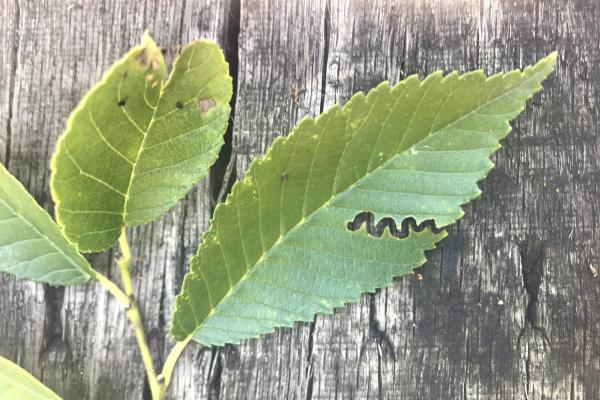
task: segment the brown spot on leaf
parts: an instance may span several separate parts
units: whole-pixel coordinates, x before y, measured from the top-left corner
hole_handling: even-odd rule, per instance
[[[182,102],[178,101],[177,101],[175,105],[176,105],[176,108],[181,109],[185,106],[184,105]]]
[[[216,103],[214,99],[203,99],[205,100],[200,100],[198,104],[199,110],[204,114],[208,112],[208,111],[216,106]]]
[[[146,51],[146,49],[142,49],[139,54],[135,57],[136,62],[137,62],[143,67],[147,67],[148,65],[148,57]]]
[[[126,102],[126,100],[124,99],[122,99],[116,104],[120,107],[125,106]]]

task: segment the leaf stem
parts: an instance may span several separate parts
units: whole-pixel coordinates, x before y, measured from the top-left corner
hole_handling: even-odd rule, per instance
[[[125,292],[118,287],[115,283],[102,274],[96,271],[95,279],[125,307],[127,316],[134,330],[139,349],[140,349],[142,359],[148,378],[153,398],[157,400],[162,399],[161,390],[154,367],[152,358],[146,338],[139,309],[133,295],[133,289],[131,283],[131,276],[129,270],[130,259],[123,257],[118,262],[125,288]],[[123,244],[121,238],[118,243]],[[124,246],[122,249],[129,248]]]
[[[171,350],[163,366],[162,372],[158,377],[159,384],[161,385],[161,396],[164,396],[170,384],[173,372],[179,358],[182,353],[192,338],[191,334],[184,340],[180,342],[177,342],[175,346]]]
[[[157,376],[152,357],[146,337],[140,312],[135,298],[133,285],[130,270],[130,265],[132,259],[126,233],[126,229],[124,226],[119,241],[119,245],[122,255],[117,263],[119,268],[127,301],[126,314],[134,330],[138,346],[140,350],[142,361],[144,365],[153,399],[158,400],[162,399],[161,390],[161,386],[158,382]]]
[[[123,226],[121,234],[119,238],[119,247],[121,252],[121,256],[118,261],[118,266],[120,271],[124,289],[125,293],[129,296],[134,295],[134,290],[131,275],[129,269],[131,263],[132,257],[126,233],[126,228]]]
[[[135,299],[133,282],[131,277],[130,268],[132,257],[126,233],[125,226],[119,238],[119,246],[122,254],[117,262],[123,284],[123,290],[114,282],[102,274],[96,271],[95,279],[125,307],[127,316],[134,330],[137,342],[148,379],[153,400],[163,400],[170,383],[174,369],[179,358],[189,342],[193,339],[191,335],[183,341],[177,342],[169,354],[164,364],[161,374],[157,375],[150,350],[145,333],[139,308]]]
[[[115,283],[99,272],[95,270],[95,279],[110,293],[125,307],[129,307],[129,300],[127,296]]]

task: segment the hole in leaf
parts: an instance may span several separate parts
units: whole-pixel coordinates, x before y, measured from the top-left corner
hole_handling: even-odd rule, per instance
[[[200,100],[198,104],[199,110],[205,115],[208,111],[216,106],[216,103],[214,99],[203,99],[205,100]]]
[[[434,219],[423,220],[418,226],[414,217],[408,217],[403,219],[400,225],[400,229],[399,230],[394,219],[389,217],[382,218],[376,225],[375,222],[375,215],[371,212],[361,212],[355,216],[354,220],[347,223],[347,229],[351,231],[356,231],[360,229],[363,224],[366,224],[366,228],[369,235],[375,237],[381,237],[387,226],[387,228],[392,236],[402,239],[407,237],[411,231],[417,233],[421,232],[427,228],[429,228],[433,234],[438,234],[443,230],[436,227]]]

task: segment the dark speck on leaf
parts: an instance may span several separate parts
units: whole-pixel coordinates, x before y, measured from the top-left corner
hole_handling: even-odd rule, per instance
[[[285,174],[281,175],[281,182],[283,183],[287,182],[289,176],[287,175],[289,174]]]
[[[119,107],[125,106],[126,102],[126,100],[124,99],[122,99],[117,103]]]
[[[177,101],[175,105],[176,105],[176,108],[181,109],[184,107],[183,103],[179,101]]]
[[[215,107],[216,103],[214,99],[205,99],[199,101],[198,106],[200,111],[205,114],[206,113],[211,109]]]

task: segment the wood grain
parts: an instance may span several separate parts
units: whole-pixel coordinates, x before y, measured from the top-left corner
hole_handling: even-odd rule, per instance
[[[592,76],[597,69],[598,6],[591,2],[535,1],[409,1],[339,1],[319,5],[309,2],[297,12],[287,12],[286,3],[246,2],[242,8],[239,85],[234,147],[241,176],[251,157],[262,153],[277,135],[284,133],[303,115],[314,115],[336,102],[344,102],[357,90],[368,90],[384,79],[395,82],[415,72],[423,76],[438,69],[465,71],[482,67],[489,73],[522,67],[557,48],[561,55],[558,71],[515,124],[514,131],[495,158],[498,165],[483,184],[483,196],[465,209],[467,217],[452,229],[440,248],[429,254],[430,261],[418,271],[424,279],[400,278],[394,287],[363,298],[361,304],[349,306],[332,317],[317,317],[314,323],[223,351],[225,398],[245,398],[237,389],[243,384],[245,393],[261,393],[254,398],[371,399],[576,399],[600,398],[600,386],[594,377],[598,371],[599,323],[592,310],[600,295],[597,279],[593,279],[588,264],[598,264],[598,239],[594,226],[598,204],[598,133],[594,116],[599,84]],[[269,11],[280,8],[277,24],[270,21]],[[298,43],[290,39],[289,28],[298,32]],[[316,47],[305,60],[304,47]],[[303,73],[296,65],[311,65]]]
[[[316,115],[336,102],[343,103],[357,90],[367,91],[384,79],[394,83],[413,73],[423,76],[438,69],[464,71],[481,68],[490,73],[523,67],[555,49],[560,53],[558,70],[514,125],[514,130],[495,157],[497,166],[482,185],[483,196],[465,208],[466,218],[450,229],[449,235],[415,276],[400,278],[393,286],[335,313],[258,340],[214,350],[189,346],[177,370],[170,399],[600,399],[600,278],[592,276],[590,265],[600,269],[600,232],[596,227],[600,205],[599,109],[600,97],[600,5],[594,0],[400,0],[246,0],[150,1],[61,2],[0,0],[0,158],[48,211],[52,208],[48,187],[48,160],[71,109],[116,58],[134,44],[145,27],[168,52],[170,60],[180,44],[198,37],[214,38],[224,46],[237,84],[232,151],[226,148],[209,181],[201,183],[174,211],[156,223],[132,231],[139,299],[156,360],[160,365],[172,344],[166,334],[174,298],[219,192],[229,187],[228,171],[241,178],[252,158],[263,155],[276,136],[287,134],[301,117]],[[0,353],[29,370],[67,399],[149,399],[133,337],[116,302],[95,285],[63,289],[23,282],[0,275]],[[93,265],[118,279],[111,253],[93,256]]]
[[[111,64],[140,40],[141,35],[146,28],[172,60],[181,45],[200,37],[217,40],[229,50],[230,2],[217,0],[189,1],[170,4],[159,1],[117,1],[95,2],[13,1],[3,0],[2,15],[3,38],[0,42],[2,95],[0,106],[0,158],[47,210],[53,210],[48,187],[50,158],[57,138],[64,128],[68,115],[85,93]],[[120,307],[98,284],[64,289],[18,281],[2,274],[0,302],[0,354],[15,361],[41,379],[66,399],[140,399],[149,395],[134,336]],[[212,203],[212,189],[206,180],[188,195],[183,203],[157,222],[132,232],[132,246],[136,260],[133,271],[141,309],[156,362],[161,365],[172,344],[167,335],[170,314],[191,254],[195,252],[201,232],[206,229]],[[175,398],[205,398],[206,386],[196,383],[211,380],[211,357],[190,347],[179,365],[171,392]],[[113,252],[92,256],[92,264],[107,275],[119,280]]]

